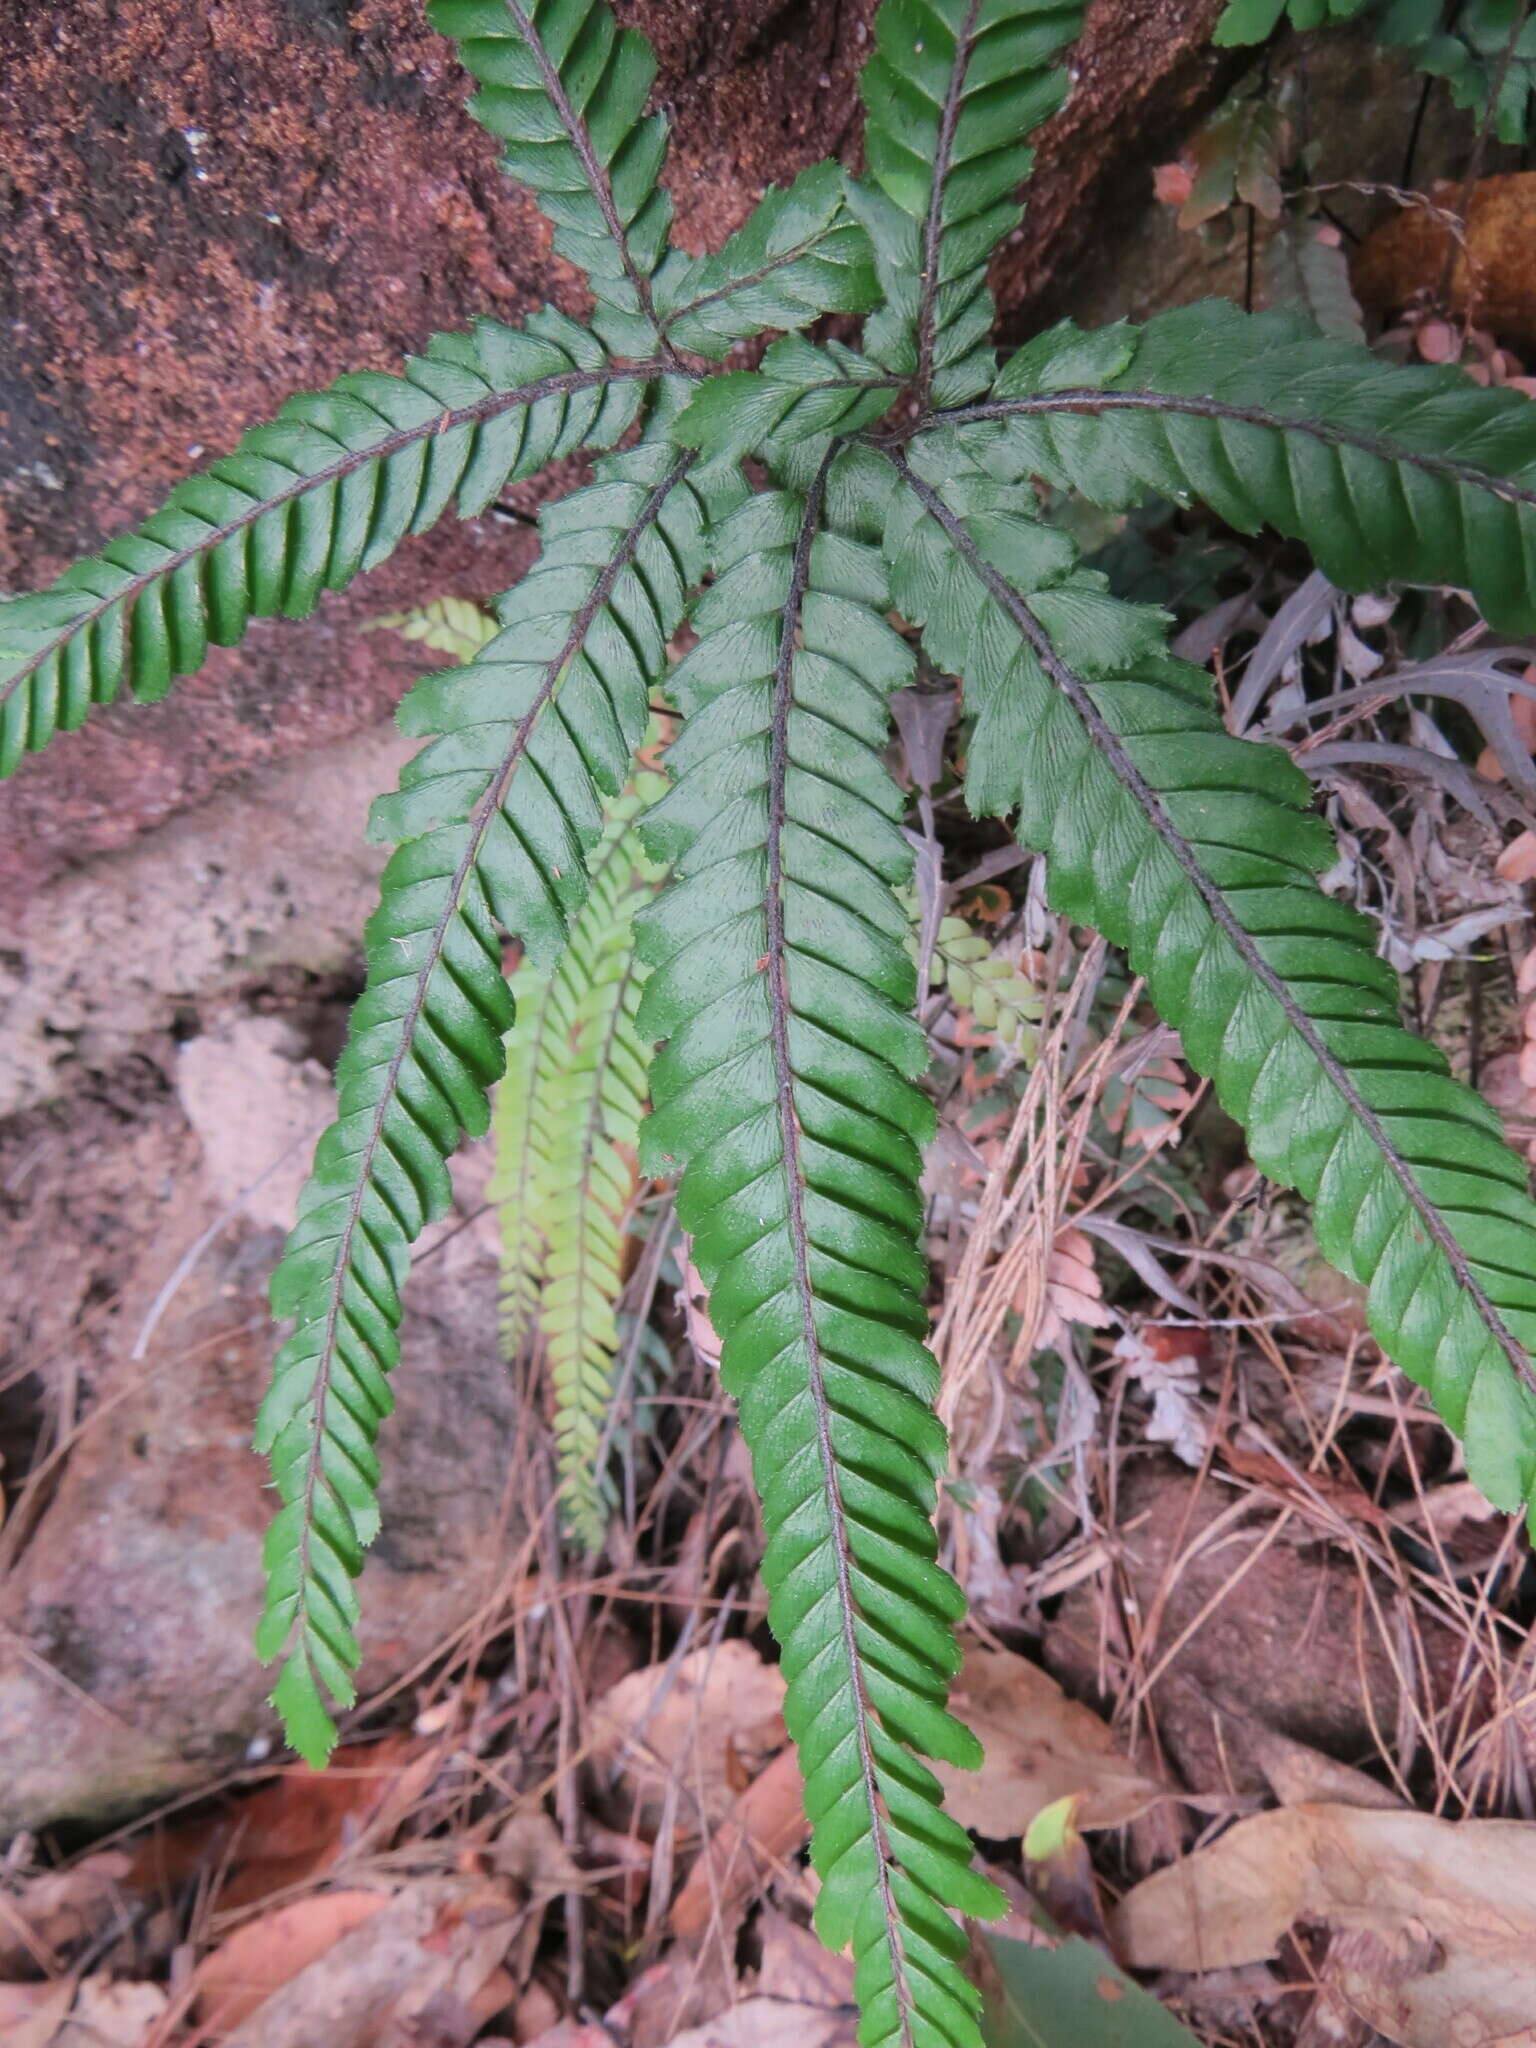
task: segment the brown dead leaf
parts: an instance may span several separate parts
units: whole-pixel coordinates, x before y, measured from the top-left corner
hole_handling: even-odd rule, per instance
[[[767,1907],[756,1925],[761,1950],[755,1990],[762,1996],[821,2007],[838,2007],[853,2003],[853,1962],[844,1954],[831,1954],[811,1930],[773,1907]]]
[[[587,1882],[542,1803],[528,1802],[519,1805],[499,1830],[491,1851],[491,1867],[497,1874],[512,1881],[526,1906],[509,1960],[514,1990],[525,1988],[531,1976],[546,1909],[560,1895],[584,1891]]]
[[[669,2048],[857,2048],[857,2016],[854,2007],[830,2009],[793,2004],[766,1997],[749,1997],[706,2024],[675,2036]]]
[[[977,1735],[987,1754],[979,1772],[934,1765],[944,1787],[946,1805],[962,1825],[996,1841],[1022,1836],[1042,1809],[1062,1798],[1081,1794],[1076,1825],[1089,1830],[1123,1825],[1145,1813],[1164,1789],[1129,1762],[1106,1725],[1090,1709],[1069,1698],[1049,1675],[1013,1652],[969,1646],[951,1704]]]
[[[783,1749],[737,1799],[694,1864],[670,1912],[674,1930],[682,1939],[700,1936],[716,1913],[729,1926],[775,1867],[797,1851],[809,1833],[798,1761],[792,1748]]]
[[[753,1778],[787,1739],[782,1718],[784,1683],[779,1671],[745,1641],[733,1638],[684,1657],[679,1663],[653,1665],[622,1678],[593,1708],[589,1729],[594,1766],[605,1775],[615,1771],[641,1825],[651,1831],[661,1822],[669,1780],[677,1785],[685,1826],[715,1826],[730,1811],[736,1796],[731,1786],[732,1756]]]
[[[197,1872],[227,1871],[214,1902],[221,1911],[254,1904],[275,1893],[324,1874],[366,1829],[382,1843],[427,1786],[437,1767],[438,1753],[410,1736],[396,1735],[375,1744],[354,1744],[339,1749],[324,1773],[295,1768],[220,1811],[151,1837],[135,1856],[129,1882],[140,1891],[171,1889]]]
[[[1263,1771],[1282,1807],[1332,1803],[1379,1810],[1402,1810],[1404,1802],[1396,1792],[1361,1771],[1261,1723],[1249,1722],[1245,1730],[1246,1751]]]
[[[1495,863],[1495,871],[1501,879],[1522,884],[1536,880],[1536,833],[1525,829],[1505,847]]]
[[[35,1966],[54,1967],[68,1948],[101,1932],[118,1909],[121,1892],[131,1870],[131,1859],[120,1851],[106,1851],[87,1856],[65,1869],[45,1872],[24,1881],[16,1892],[0,1891],[0,1977]]]
[[[1536,342],[1536,172],[1519,172],[1480,179],[1473,192],[1466,222],[1465,248],[1457,246],[1450,283],[1450,310],[1460,319],[1472,311],[1481,325],[1508,342]],[[1398,211],[1367,237],[1351,268],[1356,292],[1367,307],[1388,313],[1405,307],[1420,293],[1437,289],[1450,240],[1444,221],[1420,206]],[[1445,181],[1430,187],[1432,205],[1453,212],[1460,204],[1460,186]]]
[[[1260,1962],[1275,1956],[1287,1932],[1298,1923],[1321,1924],[1348,1937],[1329,1982],[1355,2013],[1402,2048],[1536,2048],[1536,1824],[1499,1821],[1452,1822],[1413,1812],[1379,1812],[1323,1803],[1266,1813],[1240,1821],[1214,1844],[1136,1885],[1109,1917],[1123,1959],[1135,1969],[1201,1971]]]
[[[1095,1267],[1092,1242],[1082,1230],[1067,1227],[1056,1235],[1047,1266],[1043,1303],[1033,1342],[1035,1350],[1060,1349],[1071,1324],[1092,1328],[1110,1327],[1115,1318],[1103,1301],[1101,1283]],[[1027,1275],[1020,1292],[1028,1298],[1016,1300],[1015,1307],[1026,1314],[1033,1298],[1034,1275]]]
[[[113,1979],[103,1973],[84,1978],[65,2022],[49,2048],[149,2048],[170,2003],[166,1990],[157,1984]]]
[[[371,1912],[269,1996],[227,2037],[225,2048],[409,2048],[428,2040],[434,2048],[464,2048],[514,1992],[501,1964],[517,1924],[517,1909],[506,1887],[471,1875],[415,1880]]]
[[[198,2004],[209,2025],[216,2030],[237,2027],[271,1995],[329,1951],[340,1940],[383,1910],[390,1903],[387,1894],[363,1889],[316,1894],[271,1911],[239,1927],[202,1961],[196,1973]]]
[[[49,2048],[72,2002],[75,1988],[73,1979],[65,1978],[51,1983],[0,1983],[0,2048]]]

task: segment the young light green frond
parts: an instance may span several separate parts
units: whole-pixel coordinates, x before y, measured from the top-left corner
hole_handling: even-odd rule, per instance
[[[668,245],[672,203],[658,180],[669,140],[662,115],[644,115],[657,67],[653,50],[640,32],[620,28],[603,0],[427,0],[431,25],[458,42],[460,60],[482,87],[469,103],[473,116],[503,144],[502,169],[529,187],[555,228],[554,249],[585,272],[596,302],[594,327],[611,349],[631,355],[649,353],[660,342],[652,282]]]
[[[468,662],[500,629],[495,617],[470,600],[444,596],[403,612],[384,615],[368,623],[368,630],[394,629],[408,640],[461,662]]]
[[[273,422],[248,431],[232,454],[177,487],[163,510],[60,578],[48,591],[0,603],[0,776],[120,693],[151,703],[204,662],[209,645],[234,645],[252,617],[309,615],[324,589],[338,589],[384,560],[405,537],[431,527],[456,496],[461,517],[483,510],[507,483],[582,445],[611,446],[632,423],[654,365],[616,365],[586,330],[548,309],[517,330],[483,319],[469,335],[438,335],[399,377],[370,372],[344,375],[326,392],[292,397]]]
[[[928,985],[931,990],[945,989],[956,1009],[974,1018],[976,1025],[1027,1058],[1033,1055],[1044,1004],[1041,992],[1006,954],[1000,952],[962,917],[947,913],[940,920],[928,963]],[[914,929],[908,948],[917,959],[918,939]]]
[[[827,313],[867,313],[879,300],[868,236],[845,208],[843,177],[837,165],[824,162],[803,172],[788,189],[769,188],[745,224],[716,255],[694,259],[674,250],[656,278],[655,300],[664,336],[679,347],[712,360],[722,359],[735,341],[758,336],[765,328],[798,331]]]
[[[495,1160],[487,1192],[497,1211],[500,1276],[501,1349],[506,1362],[516,1365],[525,1357],[537,1330],[540,1293],[546,1274],[547,1241],[542,1203],[555,1135],[550,1124],[549,1089],[540,1085],[540,1077],[560,1037],[550,1029],[551,974],[535,968],[525,957],[509,980],[517,1022],[506,1038],[506,1071],[493,1092],[491,1126]]]
[[[646,857],[634,820],[666,787],[661,777],[647,773],[610,819],[610,857],[594,867],[592,889],[554,977],[570,1024],[560,1040],[563,1056],[547,1084],[552,1135],[541,1206],[548,1248],[545,1286],[539,1312],[554,1399],[554,1424],[562,1509],[568,1527],[590,1551],[600,1547],[606,1518],[599,1453],[612,1394],[627,1217],[637,1188],[636,1148],[647,1099],[650,1048],[635,1025],[646,969],[636,952],[634,922],[637,911],[653,896],[662,871]]]
[[[1002,477],[1043,476],[1111,509],[1124,509],[1152,493],[1204,501],[1233,526],[1250,533],[1267,524],[1306,543],[1329,579],[1347,590],[1378,588],[1391,580],[1468,588],[1496,631],[1524,634],[1536,626],[1536,406],[1515,390],[1482,389],[1451,368],[1398,368],[1356,345],[1321,337],[1304,321],[1287,314],[1247,315],[1225,301],[1207,301],[1158,316],[1139,328],[1122,325],[1086,334],[1067,323],[1030,342],[1003,369],[990,400],[947,415],[966,427],[966,448]]]
[[[780,490],[752,498],[716,531],[715,582],[694,613],[700,639],[673,676],[686,724],[668,754],[676,784],[647,817],[646,842],[675,875],[637,924],[652,970],[641,1005],[640,1028],[667,1041],[652,1065],[653,1112],[641,1141],[647,1171],[681,1175],[677,1204],[723,1345],[722,1380],[739,1402],[770,1538],[762,1569],[788,1687],[785,1716],[799,1750],[819,1891],[816,1926],[834,1949],[852,1943],[867,2048],[956,2048],[978,2042],[975,1994],[958,1967],[966,1944],[948,1909],[988,1914],[997,1903],[919,1755],[979,1762],[979,1747],[943,1705],[958,1662],[952,1631],[963,1597],[937,1563],[931,1515],[946,1439],[932,1411],[938,1373],[926,1343],[918,1149],[933,1130],[932,1108],[913,1083],[927,1064],[898,889],[911,872],[899,797],[884,764],[891,692],[909,682],[912,654],[883,618],[889,599],[877,549],[827,522],[850,499],[876,511],[890,487],[885,465],[859,451],[825,458],[806,495]]]
[[[545,511],[541,563],[499,606],[503,632],[468,666],[424,679],[401,707],[406,730],[434,737],[403,772],[399,791],[376,804],[370,830],[399,843],[383,877],[381,905],[368,926],[369,976],[338,1071],[339,1118],[324,1137],[272,1290],[274,1314],[296,1319],[259,1417],[258,1446],[270,1450],[281,1506],[268,1537],[269,1598],[257,1641],[263,1657],[286,1659],[274,1696],[297,1749],[322,1758],[336,1734],[321,1693],[347,1704],[357,1661],[355,1577],[376,1527],[374,1438],[387,1411],[409,1245],[452,1198],[445,1162],[463,1134],[486,1130],[488,1087],[501,1075],[513,1004],[501,971],[502,932],[518,937],[537,964],[555,960],[586,891],[585,857],[602,828],[596,785],[616,794],[648,720],[648,697],[702,565],[709,490],[688,456],[651,441],[601,463],[595,484]],[[728,503],[738,487],[728,478],[713,503]]]
[[[978,720],[970,748],[973,809],[1018,809],[1020,839],[1046,854],[1051,903],[1125,947],[1196,1070],[1212,1077],[1225,1108],[1246,1127],[1254,1162],[1310,1199],[1323,1254],[1366,1288],[1371,1325],[1383,1347],[1429,1394],[1465,1443],[1471,1476],[1500,1507],[1536,1506],[1536,1216],[1522,1164],[1504,1145],[1495,1111],[1449,1074],[1443,1054],[1400,1027],[1397,977],[1375,954],[1369,922],[1321,892],[1314,878],[1336,858],[1330,834],[1309,811],[1310,785],[1282,752],[1230,737],[1217,714],[1207,676],[1164,652],[1155,614],[1114,601],[1045,528],[1032,540],[1022,502],[987,507],[985,488],[922,476],[917,455],[897,461],[911,496],[889,531],[894,599],[923,620],[932,658],[961,677]]]
[[[819,453],[829,435],[854,433],[882,417],[898,398],[902,386],[847,346],[832,340],[823,349],[793,334],[770,346],[757,371],[721,374],[702,382],[672,428],[675,439],[713,455],[740,455],[768,448],[778,442],[803,454],[808,443]]]
[[[581,1011],[591,980],[611,947],[614,915],[622,915],[625,933],[632,932],[633,894],[653,877],[635,832],[635,816],[665,786],[660,777],[645,771],[620,797],[605,804],[602,837],[588,859],[589,889],[555,969],[546,972],[524,957],[509,978],[519,1022],[507,1041],[507,1073],[493,1096],[492,1119],[496,1155],[489,1193],[498,1210],[502,1274],[503,1352],[510,1364],[521,1360],[538,1329],[541,1290],[547,1276],[550,1205],[558,1193],[565,1079],[578,1050]]]
[[[990,340],[996,312],[985,278],[988,259],[1021,217],[1016,195],[1034,160],[1025,138],[1062,105],[1069,79],[1056,60],[1081,29],[1082,0],[882,0],[875,21],[875,54],[862,72],[866,154],[872,186],[851,188],[851,201],[871,234],[886,307],[867,324],[865,349],[879,363],[914,379],[920,401],[952,406],[989,388],[995,360]]]

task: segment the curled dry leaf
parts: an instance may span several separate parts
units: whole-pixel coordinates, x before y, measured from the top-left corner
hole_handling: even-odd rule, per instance
[[[1306,1922],[1346,1935],[1330,1988],[1353,2012],[1402,2048],[1536,2048],[1536,1825],[1519,1822],[1443,1820],[1413,1812],[1366,1811],[1331,1803],[1268,1812],[1240,1821],[1214,1844],[1136,1885],[1109,1917],[1125,1962],[1136,1969],[1198,1971],[1257,1963],[1274,1956],[1290,1928]]]
[[[715,1825],[730,1811],[741,1785],[741,1770],[751,1779],[787,1739],[782,1717],[784,1683],[779,1671],[746,1642],[733,1638],[691,1653],[679,1661],[656,1664],[626,1675],[593,1707],[589,1733],[594,1767],[606,1780],[618,1780],[642,1827],[652,1831],[663,1818],[669,1783],[675,1784],[685,1825]]]
[[[775,1869],[798,1850],[809,1833],[797,1756],[786,1746],[739,1796],[701,1853],[672,1905],[672,1928],[680,1938],[690,1939],[702,1934],[716,1915],[728,1926]]]
[[[326,1954],[339,1941],[390,1904],[386,1893],[366,1890],[347,1890],[317,1894],[280,1907],[240,1926],[203,1960],[196,1973],[197,2005],[209,2027],[217,2031],[235,2027],[259,2009],[270,1996]]]
[[[426,2040],[436,2048],[464,2048],[515,1989],[501,1966],[517,1924],[517,1909],[508,1888],[479,1878],[458,1876],[417,1880],[378,1905],[269,1996],[226,2040],[225,2048],[391,2048],[412,2048]]]
[[[986,1757],[976,1772],[936,1764],[948,1808],[963,1825],[994,1841],[1022,1837],[1041,1810],[1058,1800],[1077,1794],[1076,1826],[1089,1830],[1121,1826],[1145,1813],[1166,1789],[1127,1760],[1107,1726],[1088,1708],[1069,1698],[1048,1674],[1013,1652],[970,1646],[953,1696],[954,1708],[981,1739]]]
[[[86,1856],[63,1870],[45,1872],[24,1881],[15,1892],[0,1891],[0,1976],[9,1976],[39,1965],[49,1966],[73,1945],[100,1932],[118,1909],[123,1886],[129,1879],[133,1859],[119,1851],[105,1851]]]

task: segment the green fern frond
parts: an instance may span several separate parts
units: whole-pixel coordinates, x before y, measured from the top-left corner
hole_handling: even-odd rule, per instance
[[[969,798],[977,811],[1018,809],[1020,839],[1046,854],[1051,904],[1124,946],[1196,1070],[1211,1077],[1263,1172],[1309,1197],[1323,1254],[1366,1289],[1371,1326],[1386,1352],[1423,1386],[1466,1445],[1469,1472],[1495,1504],[1536,1509],[1536,1280],[1530,1267],[1536,1220],[1523,1164],[1503,1143],[1497,1113],[1450,1074],[1443,1054],[1400,1027],[1397,976],[1375,954],[1369,922],[1321,892],[1315,879],[1335,858],[1330,834],[1309,812],[1311,786],[1281,751],[1234,738],[1223,728],[1206,674],[1166,655],[1158,614],[1108,597],[1099,578],[1074,567],[1066,536],[1030,524],[1024,492],[1000,503],[997,485],[955,473],[953,444],[945,437],[896,461],[910,496],[888,531],[894,600],[925,625],[931,657],[962,678],[976,717]]]
[[[932,1131],[933,1111],[914,1085],[928,1054],[911,1012],[915,979],[896,889],[911,872],[899,796],[884,766],[891,692],[910,680],[912,654],[882,617],[889,601],[877,549],[822,521],[881,472],[873,457],[828,455],[809,492],[758,495],[716,529],[716,581],[694,611],[699,641],[673,675],[685,723],[668,756],[676,783],[646,819],[646,843],[675,873],[638,925],[652,971],[641,1006],[640,1028],[667,1041],[652,1066],[655,1109],[642,1137],[642,1163],[658,1176],[681,1170],[678,1204],[723,1346],[722,1381],[738,1400],[770,1537],[762,1568],[787,1683],[786,1718],[798,1748],[818,1874],[817,1928],[834,1949],[852,1943],[866,2044],[975,2044],[975,1995],[958,1967],[966,1945],[946,1908],[990,1914],[997,1902],[916,1751],[959,1763],[979,1762],[979,1745],[944,1709],[962,1595],[937,1565],[931,1514],[946,1441],[931,1408],[938,1376],[926,1343],[918,1142]]]
[[[1022,216],[1015,196],[1033,164],[1026,137],[1060,107],[1068,91],[1068,74],[1053,62],[1080,31],[1083,0],[882,0],[875,21],[875,51],[861,78],[870,184],[850,187],[850,202],[870,232],[886,306],[867,323],[864,346],[874,361],[913,379],[921,403],[956,404],[989,388],[995,361],[991,338],[996,311],[985,280],[989,256]]]
[[[0,776],[124,690],[140,702],[158,702],[178,676],[199,668],[210,645],[234,645],[253,616],[306,617],[322,595],[381,563],[404,538],[432,527],[456,495],[460,517],[482,511],[507,483],[582,445],[610,447],[632,423],[654,365],[615,365],[588,332],[547,309],[518,330],[482,319],[470,335],[438,335],[399,377],[373,372],[344,375],[327,392],[292,397],[272,422],[248,431],[232,454],[176,487],[163,510],[60,578],[48,591],[0,603]]]
[[[1536,22],[1517,0],[1230,0],[1213,33],[1217,46],[1252,45],[1266,40],[1285,17],[1296,30],[1312,30],[1366,17],[1381,47],[1402,51],[1421,73],[1445,81],[1454,104],[1487,122],[1500,141],[1514,146],[1528,140],[1531,96],[1536,90]]]
[[[603,0],[428,0],[428,20],[458,43],[460,60],[482,87],[470,102],[470,112],[502,145],[502,169],[528,187],[555,228],[554,249],[585,272],[596,302],[594,329],[615,352],[641,355],[657,347],[671,360],[671,346],[660,337],[652,284],[669,242],[671,200],[658,181],[669,143],[665,120],[644,112],[658,67],[651,46],[640,32],[620,28]]]
[[[1268,526],[1305,542],[1330,580],[1352,591],[1394,582],[1455,584],[1470,590],[1496,631],[1524,634],[1536,626],[1536,405],[1515,390],[1483,389],[1453,369],[1390,366],[1361,346],[1320,337],[1305,321],[1288,314],[1247,315],[1224,301],[1207,301],[1158,316],[1139,328],[1123,324],[1086,335],[1068,322],[1031,342],[1007,363],[989,400],[948,414],[951,424],[990,422],[990,443],[966,426],[966,449],[1002,477],[1036,474],[1118,511],[1155,492],[1185,502],[1196,496],[1241,531]]]
[[[409,640],[462,663],[469,661],[500,629],[494,617],[469,599],[442,597],[402,612],[383,615],[367,623],[365,630],[393,629]]]
[[[321,1693],[348,1704],[357,1660],[355,1576],[377,1525],[375,1435],[391,1404],[386,1377],[397,1356],[400,1295],[411,1241],[452,1199],[444,1162],[463,1134],[486,1130],[488,1086],[500,1076],[513,1005],[501,972],[501,930],[519,937],[536,962],[555,958],[585,894],[585,855],[601,829],[595,782],[616,794],[647,723],[649,694],[702,563],[706,502],[690,457],[653,441],[601,463],[595,484],[546,510],[541,563],[499,606],[503,631],[469,666],[424,679],[401,707],[406,730],[437,735],[404,771],[398,793],[377,803],[370,830],[401,843],[385,870],[381,907],[368,926],[369,976],[338,1071],[339,1117],[321,1143],[295,1228],[273,1282],[273,1313],[297,1322],[279,1357],[257,1429],[283,1503],[268,1537],[269,1596],[258,1639],[263,1657],[286,1659],[274,1696],[296,1746],[312,1759],[325,1755],[336,1734]]]
[[[804,171],[788,189],[769,188],[744,225],[716,255],[694,259],[674,251],[657,274],[655,297],[663,335],[677,346],[714,361],[724,358],[734,341],[755,337],[767,328],[796,332],[827,313],[862,314],[878,302],[878,290],[867,234],[845,209],[843,177],[837,165],[825,162]]]

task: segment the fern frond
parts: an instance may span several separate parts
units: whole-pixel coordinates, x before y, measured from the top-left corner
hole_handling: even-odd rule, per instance
[[[355,1577],[376,1527],[374,1437],[387,1410],[410,1242],[452,1199],[445,1161],[463,1134],[486,1130],[488,1087],[501,1073],[513,1005],[501,972],[501,930],[519,937],[536,962],[554,959],[585,893],[585,855],[602,823],[594,782],[616,794],[648,719],[648,691],[665,668],[666,644],[701,568],[706,505],[689,457],[653,441],[600,464],[596,483],[543,513],[544,553],[535,571],[500,603],[503,632],[468,666],[424,679],[401,707],[406,730],[436,736],[403,772],[399,792],[378,802],[369,829],[397,843],[368,932],[369,976],[338,1071],[339,1117],[324,1138],[272,1291],[274,1314],[297,1322],[278,1358],[258,1427],[282,1502],[267,1542],[269,1595],[257,1642],[264,1658],[286,1658],[274,1696],[300,1753],[323,1758],[336,1734],[321,1694],[349,1703],[357,1658]]]
[[[655,364],[616,365],[586,330],[548,309],[517,330],[483,319],[469,335],[438,335],[399,375],[346,374],[325,392],[290,398],[273,422],[248,431],[232,454],[176,487],[163,510],[89,560],[73,566],[48,591],[0,603],[0,776],[125,689],[141,703],[160,700],[177,676],[199,668],[210,644],[234,645],[253,616],[307,617],[321,595],[382,562],[405,537],[433,526],[456,494],[461,517],[481,512],[507,483],[580,446],[610,447],[631,424]]]
[[[646,969],[636,952],[634,922],[638,909],[653,896],[662,872],[646,856],[634,821],[666,788],[662,777],[648,773],[612,808],[605,858],[594,860],[592,887],[555,974],[558,1009],[569,1014],[557,1069],[543,1081],[552,1129],[541,1206],[547,1246],[546,1278],[539,1314],[554,1399],[554,1431],[566,1525],[590,1551],[601,1545],[605,1517],[598,1457],[612,1392],[626,1219],[637,1188],[636,1147],[649,1091],[650,1048],[635,1025]]]
[[[1140,328],[1122,325],[1086,335],[1067,323],[1034,340],[1010,359],[988,401],[952,411],[949,423],[992,422],[990,446],[967,426],[965,447],[1002,477],[1042,476],[1111,509],[1125,509],[1150,494],[1201,499],[1233,526],[1251,533],[1266,524],[1307,544],[1328,579],[1352,591],[1394,582],[1454,584],[1470,590],[1495,630],[1520,634],[1536,627],[1536,406],[1515,390],[1482,389],[1453,369],[1390,366],[1363,347],[1321,337],[1305,321],[1286,314],[1247,315],[1224,301],[1207,301],[1157,316]]]
[[[1025,138],[1059,108],[1067,93],[1068,75],[1053,62],[1081,28],[1082,0],[882,0],[875,21],[875,53],[861,75],[866,155],[874,186],[851,187],[850,201],[870,232],[886,306],[867,325],[864,347],[884,367],[914,378],[920,403],[956,404],[989,388],[995,360],[990,342],[996,311],[985,280],[988,258],[1022,216],[1015,194],[1031,169],[1033,154]]]
[[[895,602],[923,619],[932,658],[962,678],[976,717],[968,795],[977,810],[1019,809],[1020,839],[1046,854],[1052,905],[1125,946],[1196,1070],[1211,1077],[1263,1172],[1309,1197],[1323,1254],[1366,1289],[1371,1326],[1386,1352],[1424,1387],[1466,1446],[1470,1474],[1496,1505],[1536,1507],[1536,1216],[1522,1163],[1503,1144],[1495,1111],[1450,1075],[1443,1055],[1399,1026],[1397,976],[1375,955],[1368,921],[1320,892],[1315,879],[1336,857],[1330,834],[1308,811],[1311,786],[1283,753],[1227,734],[1204,673],[1166,655],[1159,615],[1108,597],[1099,578],[1073,567],[1064,535],[1031,526],[1020,501],[1000,509],[983,484],[953,474],[951,445],[925,451],[942,483],[896,458],[911,497],[889,532]]]
[[[715,255],[694,259],[674,250],[656,279],[656,303],[663,335],[678,346],[714,361],[725,357],[734,341],[758,336],[764,329],[800,330],[827,313],[866,313],[879,299],[868,235],[845,210],[843,177],[836,163],[823,163],[806,170],[787,189],[769,188],[741,229]]]
[[[366,630],[394,629],[405,638],[462,663],[469,661],[500,629],[494,617],[469,599],[442,597],[405,611],[384,615],[368,622]]]
[[[667,248],[672,216],[670,198],[658,182],[669,139],[664,118],[644,112],[657,69],[651,45],[638,31],[620,28],[603,0],[427,0],[431,25],[458,42],[460,60],[482,87],[469,103],[472,115],[502,144],[502,169],[530,188],[555,229],[554,249],[585,272],[596,302],[595,329],[615,352],[640,355],[658,346],[670,360],[671,346],[660,338],[652,281]]]
[[[969,1839],[940,1809],[938,1783],[914,1753],[979,1762],[979,1745],[944,1708],[963,1596],[937,1565],[931,1517],[945,1434],[931,1411],[938,1375],[925,1341],[918,1146],[932,1133],[932,1109],[912,1081],[927,1066],[898,886],[911,872],[899,796],[884,767],[890,693],[910,679],[912,654],[881,616],[889,601],[877,549],[822,522],[869,484],[889,493],[878,459],[857,451],[826,457],[808,492],[760,494],[716,529],[716,581],[695,610],[699,641],[673,675],[686,723],[668,753],[675,786],[647,817],[646,842],[675,875],[637,924],[652,970],[641,1005],[640,1028],[667,1041],[652,1065],[654,1111],[641,1140],[647,1171],[681,1174],[678,1205],[723,1343],[722,1380],[739,1402],[770,1538],[762,1567],[787,1684],[786,1717],[799,1752],[818,1875],[817,1927],[832,1948],[853,1944],[864,2043],[923,2048],[978,2042],[975,1996],[958,1966],[966,1944],[945,1909],[992,1912],[994,1890],[971,1870]]]

